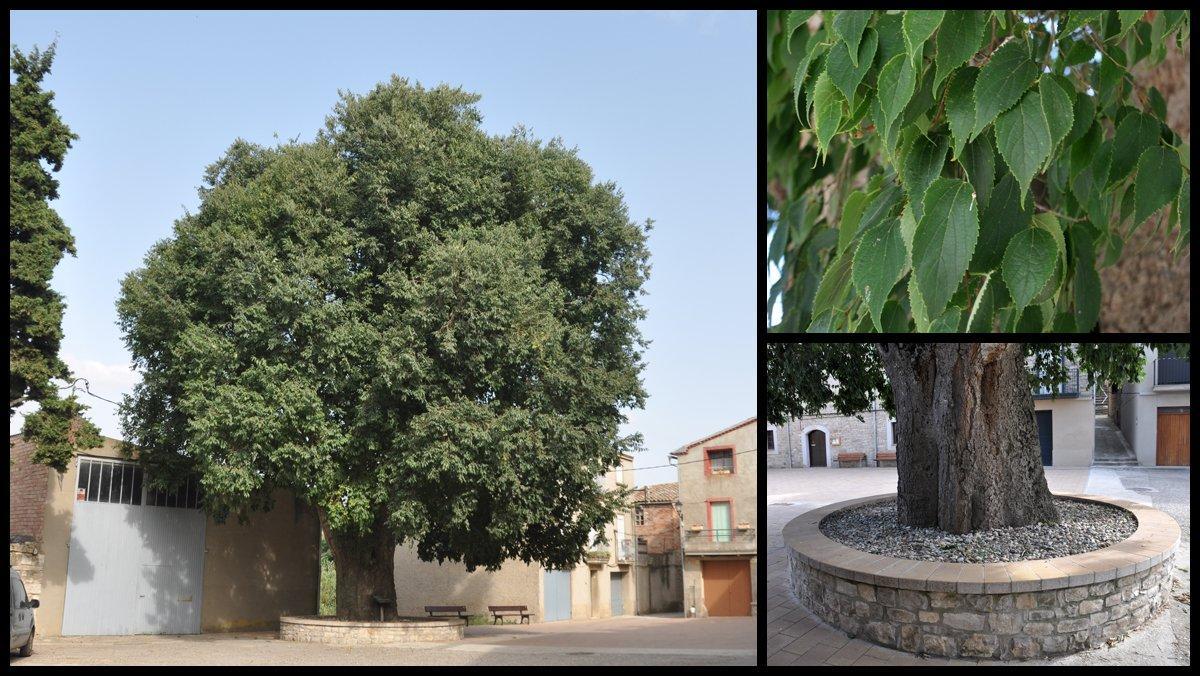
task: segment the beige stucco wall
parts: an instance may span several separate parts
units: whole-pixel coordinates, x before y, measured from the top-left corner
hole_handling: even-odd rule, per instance
[[[292,497],[282,491],[276,494],[276,508],[270,514],[255,514],[247,525],[238,525],[235,520],[219,526],[210,519],[206,523],[204,573],[201,620],[202,631],[277,626],[280,610],[316,612],[319,577],[319,532],[315,516],[295,513]],[[65,598],[71,522],[77,479],[77,463],[71,461],[65,473],[49,472],[43,543],[45,568],[40,607],[37,611],[38,633],[44,636],[60,636]],[[117,440],[106,438],[102,446],[87,451],[86,456],[124,459]]]
[[[459,563],[424,562],[419,559],[412,544],[397,546],[394,567],[398,614],[423,615],[424,605],[465,605],[471,614],[486,615],[488,605],[526,605],[534,613],[533,622],[542,622],[545,618],[543,570],[540,566],[515,560],[507,562],[496,571],[490,572],[479,569],[470,573]],[[601,565],[578,564],[571,572],[571,608],[572,620],[611,616],[611,573],[627,572],[622,581],[625,614],[634,614],[637,604],[634,565],[617,565],[615,557],[616,519],[605,527],[608,543],[602,546],[610,552],[608,563]],[[634,486],[633,457],[623,456],[620,471],[611,471],[597,481],[608,490],[616,488],[619,474],[621,483],[630,487]],[[633,539],[632,511],[624,511],[616,517],[624,521],[625,537]]]
[[[1066,397],[1055,399],[1034,399],[1035,411],[1047,410],[1052,412],[1052,421],[1053,467],[1087,467],[1092,465],[1095,445],[1095,417],[1094,402],[1092,396],[1078,397]]]
[[[745,559],[749,561],[751,589],[751,614],[757,615],[757,538],[746,542],[742,552],[717,555],[699,555],[689,550],[687,533],[693,525],[709,530],[708,511],[708,499],[730,499],[733,525],[748,523],[757,532],[757,487],[758,429],[757,420],[752,420],[738,427],[684,449],[685,453],[679,454],[679,491],[684,542],[683,586],[685,612],[694,606],[696,616],[705,617],[708,613],[703,597],[702,560],[706,558]],[[705,475],[704,448],[732,446],[735,454],[735,473],[726,475]]]
[[[251,514],[246,524],[240,524],[233,516],[223,524],[216,524],[210,516],[206,523],[201,622],[201,631],[231,631],[278,628],[279,615],[311,615],[317,612],[320,572],[319,556],[320,528],[314,509],[292,498],[288,491],[277,491],[274,496],[274,505],[270,512]]]

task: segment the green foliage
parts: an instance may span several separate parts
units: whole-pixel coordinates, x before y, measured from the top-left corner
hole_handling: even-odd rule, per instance
[[[856,415],[868,409],[877,398],[888,411],[894,411],[891,388],[875,345],[863,343],[795,343],[767,342],[766,348],[767,390],[767,417],[770,424],[781,425],[790,420],[818,415],[828,405],[842,415]],[[1044,385],[1052,391],[1069,379],[1071,366],[1076,365],[1090,383],[1118,385],[1139,381],[1144,377],[1145,347],[1152,347],[1161,354],[1170,353],[1186,360],[1190,355],[1190,344],[1105,343],[1101,344],[1026,343],[1023,348],[1027,359],[1031,389]]]
[[[13,46],[9,69],[16,79],[10,83],[10,350],[10,418],[23,403],[38,402],[39,410],[25,417],[22,435],[36,446],[33,459],[63,472],[74,451],[100,444],[98,429],[80,416],[86,408],[73,397],[60,398],[55,380],[70,380],[70,371],[59,355],[64,307],[63,297],[49,286],[55,268],[65,254],[75,255],[74,237],[48,201],[58,199],[58,182],[50,173],[60,171],[67,151],[78,137],[62,121],[53,105],[54,93],[41,88],[42,80],[49,74],[55,54],[55,44],[43,52],[35,48],[26,54]]]
[[[315,141],[264,148],[238,140],[207,171],[199,209],[178,219],[172,236],[151,248],[142,267],[125,277],[118,305],[120,327],[143,379],[122,407],[122,427],[155,478],[196,471],[206,494],[205,507],[219,519],[268,506],[274,489],[286,488],[316,507],[333,532],[352,540],[384,522],[399,542],[414,542],[422,559],[451,560],[492,569],[513,558],[556,568],[579,561],[592,529],[601,531],[623,499],[594,480],[641,446],[640,435],[621,436],[622,408],[643,406],[640,292],[648,273],[647,225],[631,222],[617,186],[594,181],[591,169],[558,140],[542,144],[522,129],[495,138],[482,132],[475,95],[445,85],[429,90],[394,77],[364,95],[345,94]]]
[[[1087,332],[1096,330],[1102,291],[1098,269],[1118,261],[1125,242],[1141,227],[1165,228],[1177,257],[1190,247],[1189,147],[1166,123],[1162,93],[1138,83],[1131,74],[1137,63],[1162,61],[1166,45],[1187,40],[1190,11],[1022,10],[767,11],[767,180],[770,260],[782,274],[768,296],[768,307],[783,314],[770,331],[850,332],[868,330],[993,332],[1023,329]],[[1024,244],[1054,244],[1031,260],[1009,245],[1019,232]],[[897,230],[906,250],[903,265],[891,249]],[[871,242],[888,245],[873,251]]]

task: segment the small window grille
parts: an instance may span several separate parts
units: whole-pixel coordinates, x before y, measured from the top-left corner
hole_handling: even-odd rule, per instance
[[[144,473],[142,468],[134,463],[115,460],[79,458],[76,501],[81,501],[114,503],[118,504],[199,509],[202,504],[202,496],[198,479],[193,476],[172,491],[155,490],[144,486]]]

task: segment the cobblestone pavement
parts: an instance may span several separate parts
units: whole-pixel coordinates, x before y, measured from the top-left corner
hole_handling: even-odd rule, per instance
[[[754,665],[757,661],[757,617],[685,619],[681,617],[645,616],[504,626],[471,626],[461,642],[347,647],[279,640],[274,632],[172,636],[112,636],[37,638],[33,657],[10,657],[10,665],[320,665],[361,666],[375,665],[532,666],[554,665],[563,666],[607,665],[612,666],[721,666]]]
[[[768,665],[902,665],[1000,665],[1000,661],[925,658],[855,639],[815,617],[799,604],[789,586],[786,557],[781,538],[782,527],[793,518],[825,504],[896,490],[896,468],[768,469],[768,567],[766,624]],[[1047,660],[1033,660],[1007,664],[1092,666],[1141,665],[1190,665],[1190,468],[1094,467],[1084,468],[1045,469],[1051,492],[1086,492],[1146,503],[1171,515],[1181,525],[1182,535],[1176,565],[1172,599],[1164,611],[1115,645]]]

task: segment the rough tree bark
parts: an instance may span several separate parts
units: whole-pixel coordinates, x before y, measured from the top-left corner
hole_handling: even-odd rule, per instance
[[[899,523],[910,526],[937,527],[947,532],[957,533],[1059,520],[1042,469],[1032,396],[1021,344],[880,344],[879,349],[892,389],[896,408]]]
[[[320,523],[333,557],[336,575],[336,615],[339,620],[379,621],[379,606],[372,599],[373,593],[395,601],[394,559],[396,544],[395,538],[387,527],[382,516],[377,517],[371,531],[363,536],[331,529],[323,509],[318,511]],[[395,605],[384,607],[383,620],[392,620],[397,617]]]

